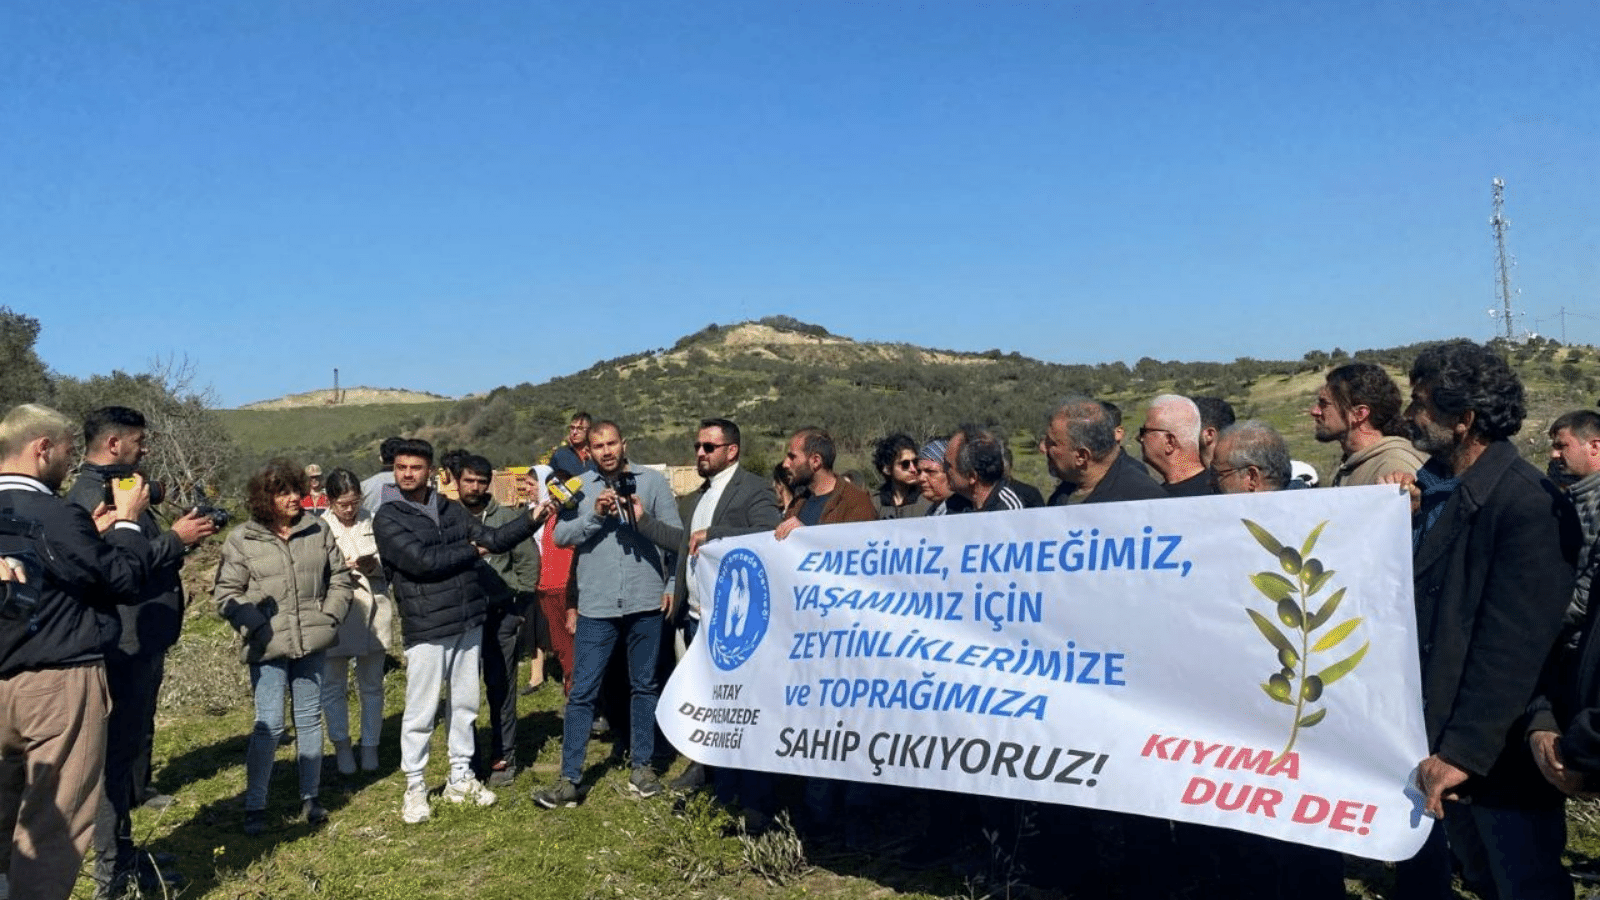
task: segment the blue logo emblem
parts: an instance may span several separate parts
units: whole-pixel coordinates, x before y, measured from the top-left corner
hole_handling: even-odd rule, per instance
[[[732,671],[750,659],[762,640],[768,628],[771,612],[770,589],[767,574],[759,556],[751,550],[740,548],[731,551],[722,559],[717,577],[711,617],[708,627],[710,655],[716,666],[723,671]]]

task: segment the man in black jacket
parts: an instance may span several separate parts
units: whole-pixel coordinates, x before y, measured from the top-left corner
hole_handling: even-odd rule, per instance
[[[434,448],[424,440],[408,440],[394,450],[395,485],[387,486],[373,527],[379,551],[400,614],[407,666],[406,702],[402,722],[401,763],[407,782],[402,807],[402,821],[415,824],[431,817],[424,778],[442,684],[449,685],[448,749],[451,773],[443,796],[452,802],[491,805],[497,798],[472,774],[473,731],[478,712],[481,639],[490,599],[484,585],[499,579],[483,558],[492,553],[504,553],[527,540],[552,509],[545,503],[494,529],[481,524],[461,504],[448,500],[430,486]]]
[[[1454,341],[1423,350],[1410,370],[1411,400],[1406,412],[1413,444],[1431,458],[1415,477],[1421,501],[1414,519],[1414,592],[1418,619],[1424,719],[1431,754],[1418,765],[1417,780],[1429,813],[1440,818],[1468,883],[1481,897],[1571,898],[1573,885],[1560,864],[1566,830],[1561,795],[1542,780],[1524,741],[1526,715],[1543,664],[1558,635],[1571,590],[1579,530],[1574,510],[1560,491],[1520,457],[1508,439],[1520,429],[1525,413],[1523,387],[1506,362],[1491,350],[1468,341]],[[1436,827],[1427,847],[1400,869],[1396,896],[1453,897],[1441,829]]]
[[[0,425],[0,555],[14,576],[25,577],[27,588],[11,583],[0,596],[0,744],[0,871],[7,872],[12,891],[47,900],[68,898],[87,848],[102,793],[108,703],[103,648],[116,643],[119,624],[113,604],[137,601],[149,574],[150,544],[137,523],[148,505],[148,492],[139,476],[113,486],[115,508],[96,516],[55,496],[74,458],[74,426],[64,415],[42,406],[27,404],[11,409]]]
[[[685,645],[694,640],[701,622],[701,600],[694,570],[699,548],[707,542],[721,538],[772,531],[782,518],[774,495],[766,479],[739,466],[741,434],[737,424],[728,419],[714,418],[701,421],[694,445],[697,473],[706,480],[691,498],[683,519],[688,527],[678,527],[643,514],[638,517],[638,529],[657,546],[676,554],[674,596],[668,621],[683,629]],[[770,792],[764,780],[758,780],[742,791],[745,805],[764,813],[770,810],[760,809]],[[693,789],[704,783],[708,772],[698,763],[693,763],[671,786],[676,789]],[[742,792],[736,785],[727,792],[728,797]]]
[[[1048,500],[1051,506],[1165,498],[1167,494],[1148,474],[1143,464],[1134,460],[1121,448],[1116,424],[1105,404],[1085,396],[1074,396],[1064,399],[1050,417],[1038,449],[1046,456],[1049,471],[1061,482]]]
[[[139,869],[132,834],[131,809],[143,800],[149,777],[157,698],[163,675],[165,654],[179,637],[185,603],[180,573],[187,551],[217,530],[210,517],[192,511],[173,521],[171,530],[164,532],[148,509],[137,520],[152,549],[151,567],[140,593],[140,603],[120,606],[121,640],[107,648],[105,664],[112,706],[107,728],[105,791],[95,830],[97,896],[118,897]],[[103,500],[108,482],[131,474],[147,451],[147,429],[144,415],[128,407],[112,406],[93,411],[84,422],[85,460],[66,498],[91,513]],[[152,869],[145,867],[141,886],[148,891],[159,890],[159,880]]]

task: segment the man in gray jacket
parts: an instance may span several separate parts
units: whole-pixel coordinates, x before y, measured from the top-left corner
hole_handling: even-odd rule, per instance
[[[656,674],[664,612],[672,603],[668,556],[636,526],[646,516],[674,528],[682,525],[666,478],[649,469],[629,469],[623,437],[614,421],[594,423],[588,434],[588,447],[597,471],[583,473],[580,500],[575,508],[563,511],[554,529],[555,542],[576,548],[577,609],[569,609],[566,626],[575,638],[575,676],[564,719],[562,773],[554,787],[534,793],[534,801],[547,808],[576,805],[590,729],[606,665],[618,640],[626,647],[631,693],[630,717],[632,774],[628,785],[637,796],[650,797],[664,790],[650,766],[654,752],[655,709],[660,690]]]

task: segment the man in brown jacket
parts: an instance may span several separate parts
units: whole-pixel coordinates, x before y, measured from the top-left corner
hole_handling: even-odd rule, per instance
[[[788,443],[782,469],[794,497],[775,531],[776,539],[783,540],[798,527],[846,522],[875,521],[877,516],[869,494],[863,489],[837,476],[832,469],[836,453],[832,437],[820,428],[808,427],[795,432]]]

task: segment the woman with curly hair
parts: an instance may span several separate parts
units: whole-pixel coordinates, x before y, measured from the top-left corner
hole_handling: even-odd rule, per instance
[[[307,485],[302,468],[287,460],[276,458],[253,476],[248,485],[250,519],[232,531],[225,542],[213,594],[219,612],[235,629],[242,641],[241,660],[249,665],[257,717],[247,747],[244,831],[256,835],[265,828],[267,789],[279,737],[284,731],[285,694],[291,698],[298,746],[299,790],[305,822],[316,825],[326,821],[328,813],[318,802],[322,756],[321,695],[325,649],[333,644],[352,597],[353,576],[331,532],[314,516],[304,514],[300,502]]]

